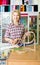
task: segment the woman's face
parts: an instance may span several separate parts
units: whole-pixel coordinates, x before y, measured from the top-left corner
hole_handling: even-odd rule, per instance
[[[13,22],[19,22],[19,16],[18,12],[14,12],[13,15]]]

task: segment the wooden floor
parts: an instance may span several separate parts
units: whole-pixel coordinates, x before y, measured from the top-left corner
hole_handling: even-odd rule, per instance
[[[36,47],[36,51],[30,51],[30,50],[25,53],[23,53],[21,54],[13,51],[12,53],[11,51],[9,58],[7,60],[7,65],[12,65],[10,64],[15,65],[40,65],[40,45],[37,45]]]

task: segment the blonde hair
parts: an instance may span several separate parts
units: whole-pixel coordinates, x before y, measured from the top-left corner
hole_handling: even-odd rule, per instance
[[[18,10],[13,10],[11,16],[12,14],[12,22],[13,20],[13,16],[14,12],[17,12],[19,16],[19,20],[21,16],[20,15],[20,11]]]

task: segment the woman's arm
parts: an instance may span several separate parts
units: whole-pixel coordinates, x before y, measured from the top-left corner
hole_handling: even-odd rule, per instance
[[[16,44],[20,41],[18,40],[22,40],[20,38],[12,39],[8,38],[4,38],[5,40],[6,41],[12,44]]]
[[[12,39],[8,38],[4,37],[6,38],[4,38],[6,42],[7,41],[9,43],[13,43]]]

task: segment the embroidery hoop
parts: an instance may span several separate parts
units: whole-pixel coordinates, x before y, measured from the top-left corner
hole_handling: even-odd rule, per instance
[[[31,34],[32,33],[34,37],[30,42],[26,42],[22,41],[22,42],[24,45],[23,47],[25,48],[21,51],[19,49],[17,52],[21,54],[22,53],[24,53],[28,51],[35,51],[36,50],[36,46],[35,37],[35,33],[31,31],[29,33]],[[26,45],[25,44],[29,45],[33,44],[34,48],[33,46],[33,50],[32,48],[28,48],[24,46]]]

